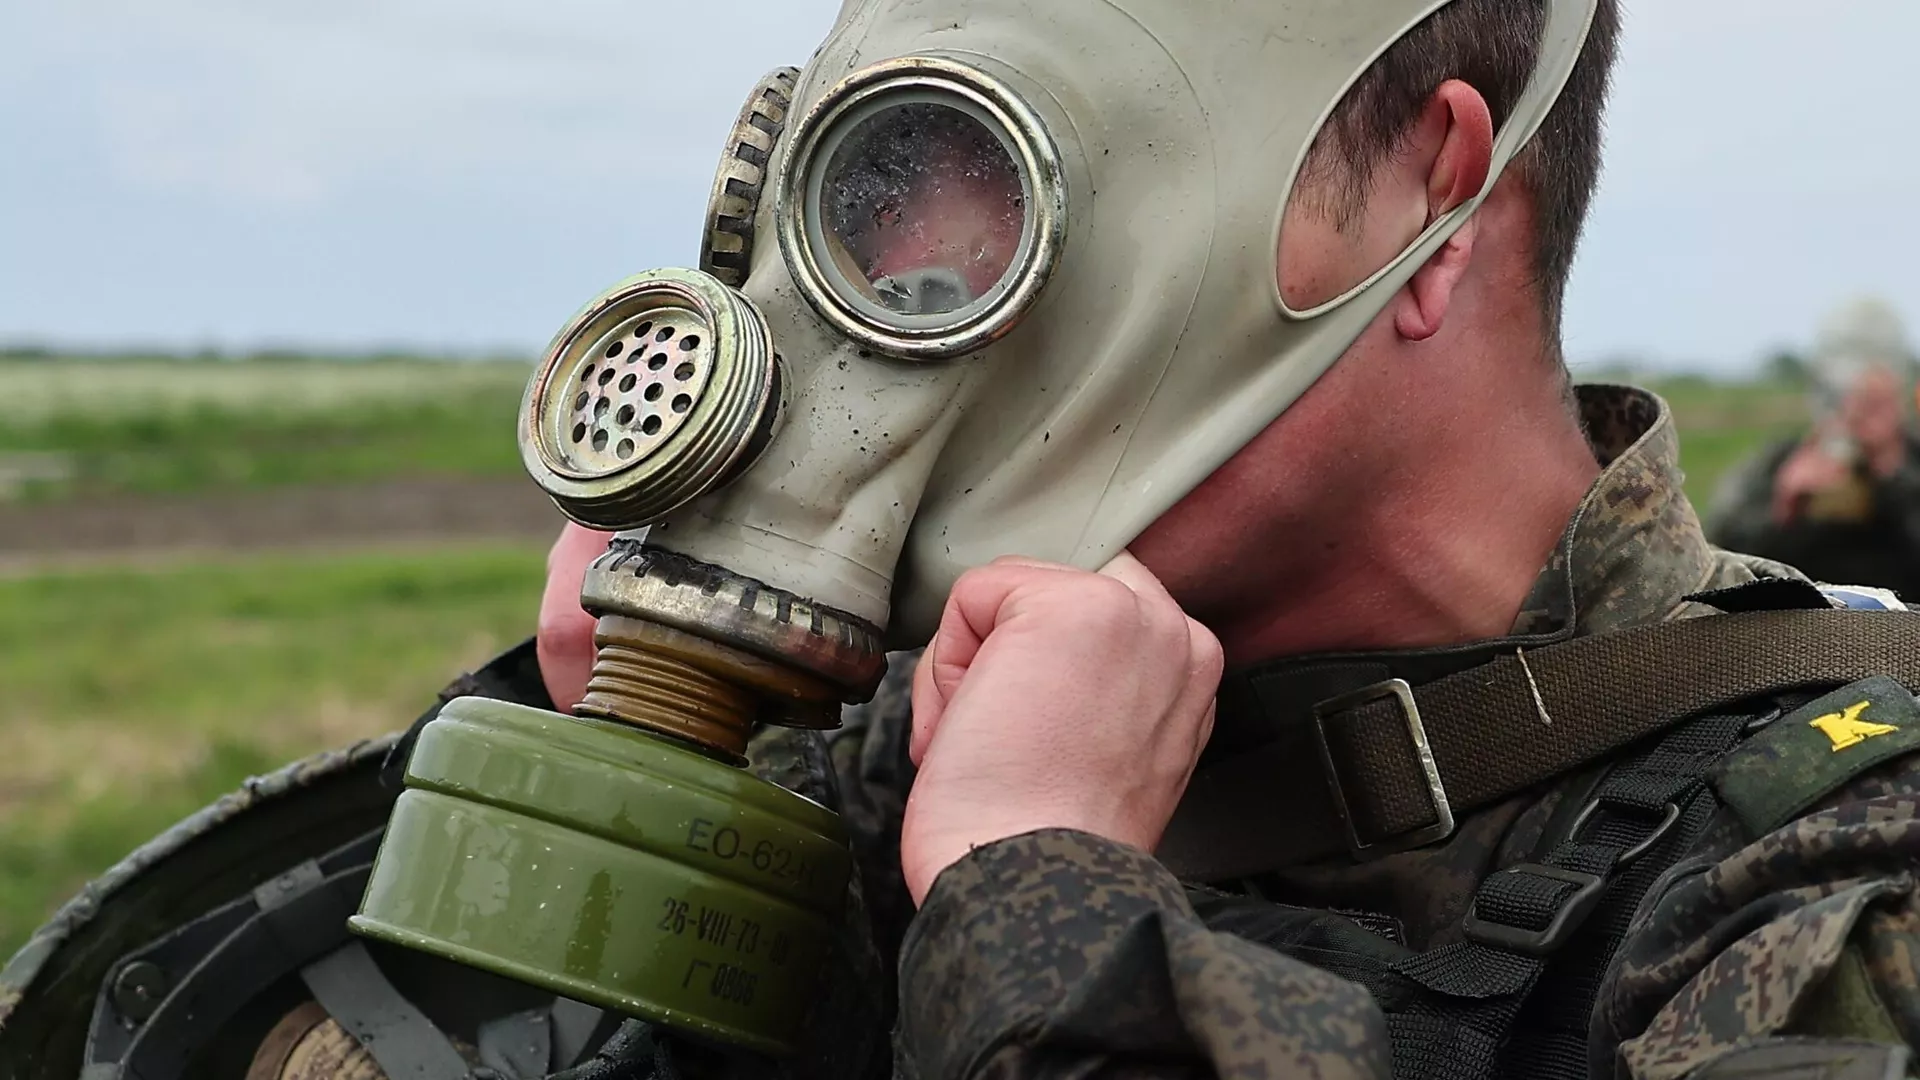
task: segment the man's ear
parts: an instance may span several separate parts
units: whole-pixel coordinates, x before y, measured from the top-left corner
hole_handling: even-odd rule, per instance
[[[1429,99],[1406,145],[1411,157],[1426,165],[1427,225],[1478,196],[1491,173],[1494,135],[1491,111],[1484,97],[1468,83],[1455,79],[1443,83]],[[1395,325],[1402,338],[1422,342],[1437,333],[1444,322],[1454,292],[1471,261],[1475,235],[1474,221],[1469,220],[1415,273],[1395,311]]]

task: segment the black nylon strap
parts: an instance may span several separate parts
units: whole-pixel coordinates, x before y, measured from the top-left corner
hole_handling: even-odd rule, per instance
[[[1575,829],[1539,861],[1490,874],[1476,891],[1466,940],[1402,960],[1392,968],[1430,993],[1388,1016],[1396,1077],[1424,1080],[1487,1080],[1493,1076],[1585,1077],[1585,1021],[1605,968],[1644,893],[1705,825],[1713,804],[1703,778],[1714,762],[1736,743],[1746,723],[1743,717],[1714,716],[1690,721],[1611,771],[1592,793],[1592,812],[1580,815]],[[1552,948],[1532,954],[1475,941],[1474,919],[1535,933],[1554,925],[1584,887],[1566,878],[1591,877],[1592,900]],[[1648,813],[1649,795],[1669,797]],[[1556,993],[1542,993],[1543,979],[1552,980]]]
[[[482,1024],[477,1032],[476,1051],[481,1063],[505,1077],[514,1078],[544,1077],[555,1067],[551,1020],[552,1007],[510,1014]]]
[[[670,1041],[661,1038],[652,1026],[643,1021],[629,1020],[592,1059],[576,1067],[552,1075],[548,1080],[680,1080],[680,1072],[674,1061]]]
[[[1598,759],[1690,716],[1724,710],[1748,699],[1886,674],[1911,689],[1920,688],[1920,613],[1791,610],[1727,614],[1628,629],[1495,656],[1492,661],[1414,688],[1412,698],[1445,794],[1455,814],[1483,807]],[[1367,843],[1392,841],[1437,823],[1437,805],[1400,700],[1386,696],[1322,716],[1326,756],[1339,778],[1341,799],[1334,796],[1312,724],[1298,724],[1263,745],[1198,769],[1156,856],[1185,881],[1225,881],[1331,856],[1349,847],[1348,824]]]
[[[1571,942],[1552,957],[1516,1021],[1502,1059],[1502,1075],[1521,1077],[1582,1077],[1605,1074],[1607,1063],[1588,1061],[1592,1011],[1609,965],[1624,939],[1641,902],[1661,876],[1705,834],[1719,803],[1704,781],[1705,774],[1752,729],[1750,716],[1713,716],[1692,720],[1665,735],[1653,750],[1615,771],[1593,792],[1595,810],[1573,834],[1573,842],[1629,851],[1645,843],[1649,827],[1658,829],[1656,841],[1632,860],[1622,856],[1611,877],[1607,898]],[[1650,796],[1664,800],[1658,806],[1649,805]],[[1566,844],[1547,857],[1552,862]]]
[[[355,941],[302,968],[301,977],[317,1002],[373,1057],[388,1077],[415,1080],[465,1080],[469,1071],[463,1058],[438,1028],[390,984],[362,942]]]
[[[125,1080],[172,1080],[185,1074],[194,1049],[250,999],[290,969],[331,948],[347,937],[346,922],[364,889],[368,868],[363,865],[327,875],[310,861],[265,884],[232,908],[241,918],[220,945],[186,973],[126,1049],[120,1065]]]

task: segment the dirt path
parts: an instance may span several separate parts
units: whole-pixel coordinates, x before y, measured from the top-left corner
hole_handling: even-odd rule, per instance
[[[291,488],[177,497],[126,496],[70,503],[0,505],[0,573],[48,565],[151,560],[218,551],[406,545],[452,539],[550,539],[562,520],[547,498],[527,480],[409,479],[363,485]]]

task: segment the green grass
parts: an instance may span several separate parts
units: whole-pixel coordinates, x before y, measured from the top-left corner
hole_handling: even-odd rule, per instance
[[[447,680],[531,631],[543,567],[542,550],[500,546],[431,554],[254,557],[215,565],[50,574],[0,582],[0,732],[8,751],[0,760],[0,956],[11,950],[78,886],[167,825],[257,774],[306,754],[405,726]]]
[[[1719,481],[1729,469],[1768,443],[1800,432],[1807,422],[1805,391],[1786,384],[1762,382],[1740,383],[1715,382],[1693,377],[1673,377],[1653,381],[1649,386],[1671,404],[1681,438],[1681,465],[1686,474],[1686,491],[1698,510],[1705,514]]]
[[[0,498],[40,500],[124,493],[175,493],[321,483],[348,483],[411,476],[521,476],[513,428],[529,368],[513,363],[285,361],[271,362],[57,360],[0,362]]]
[[[407,476],[522,477],[513,428],[528,367],[512,362],[261,360],[70,359],[45,361],[0,360],[0,498],[51,499],[129,492],[168,493],[378,480]],[[1805,419],[1803,395],[1796,387],[1770,382],[1724,383],[1683,376],[1653,380],[1678,413],[1690,496],[1702,507],[1725,470],[1758,445],[1798,429]]]
[[[401,358],[359,361],[321,359],[231,360],[75,358],[40,360],[0,360],[0,422],[31,422],[74,412],[105,419],[184,411],[203,406],[226,412],[260,410],[282,415],[313,415],[380,405],[410,407],[450,394],[457,397],[473,393],[503,397],[516,403],[531,370],[528,365],[512,362],[467,362]]]

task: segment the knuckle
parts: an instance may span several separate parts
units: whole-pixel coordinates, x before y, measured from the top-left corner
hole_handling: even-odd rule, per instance
[[[1076,580],[1072,601],[1074,608],[1084,619],[1109,630],[1120,629],[1138,621],[1141,613],[1138,597],[1124,584],[1109,578],[1089,574]]]
[[[1224,650],[1216,635],[1205,626],[1197,621],[1189,619],[1189,638],[1195,678],[1217,683],[1223,675],[1225,667]]]
[[[966,570],[956,579],[949,594],[955,598],[969,596],[979,591],[987,585],[993,573],[989,567],[979,567]]]
[[[1167,597],[1148,594],[1133,597],[1141,624],[1155,649],[1184,652],[1189,638],[1188,618],[1178,605]]]
[[[1192,628],[1197,625],[1193,621],[1178,604],[1168,597],[1157,597],[1147,601],[1156,625],[1165,633],[1183,641],[1190,640],[1192,633]]]
[[[949,605],[970,604],[1005,591],[1009,580],[1018,580],[1019,570],[1013,567],[990,564],[967,570],[958,577],[949,594]]]

